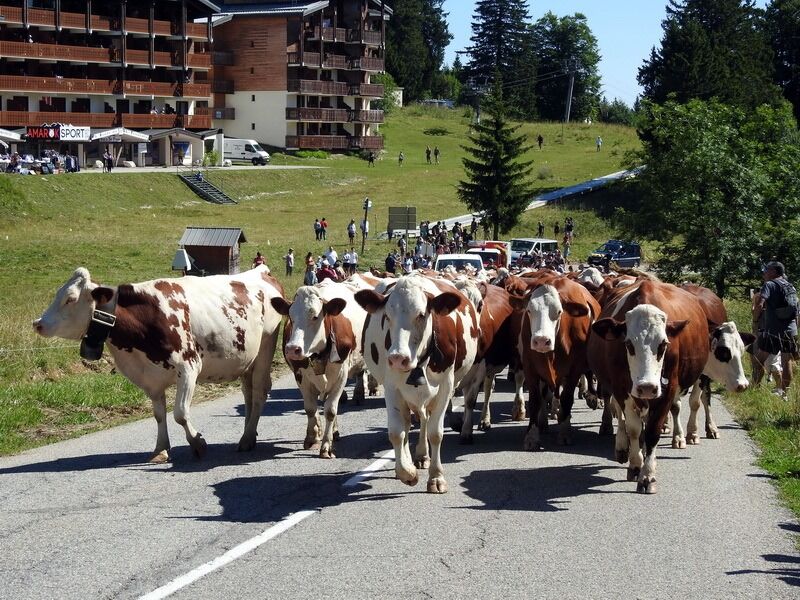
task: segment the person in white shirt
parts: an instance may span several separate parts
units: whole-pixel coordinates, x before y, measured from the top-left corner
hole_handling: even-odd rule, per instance
[[[330,265],[335,265],[335,264],[338,259],[338,255],[336,251],[334,250],[332,246],[329,246],[329,248],[325,255],[327,258]]]
[[[352,247],[350,251],[350,256],[351,274],[357,273],[358,259],[358,254]]]
[[[352,262],[352,256],[350,251],[346,251],[343,256],[342,261],[342,266],[346,274],[351,274],[352,265],[351,260]]]

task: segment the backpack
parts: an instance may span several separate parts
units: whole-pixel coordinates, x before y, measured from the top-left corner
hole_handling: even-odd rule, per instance
[[[783,293],[786,306],[775,309],[775,315],[780,319],[786,321],[792,321],[796,319],[798,314],[798,306],[799,304],[797,292],[793,285],[784,280],[782,281],[774,280],[779,286]]]

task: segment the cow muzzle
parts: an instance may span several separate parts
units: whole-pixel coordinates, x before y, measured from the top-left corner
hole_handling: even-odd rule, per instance
[[[301,347],[297,345],[292,345],[288,344],[284,346],[284,351],[287,358],[293,360],[302,360],[306,358]]]
[[[411,363],[411,359],[409,356],[397,353],[389,354],[387,358],[390,368],[398,371],[405,372],[410,371],[412,367]]]
[[[548,336],[533,336],[531,342],[531,346],[533,350],[537,352],[544,353],[552,351],[554,348],[553,340]]]
[[[642,383],[638,383],[633,386],[633,396],[643,400],[651,400],[657,398],[660,394],[661,390],[659,385],[651,383],[643,382]]]
[[[43,336],[44,334],[44,327],[41,322],[41,319],[37,319],[32,322],[32,326],[34,330],[38,335]]]

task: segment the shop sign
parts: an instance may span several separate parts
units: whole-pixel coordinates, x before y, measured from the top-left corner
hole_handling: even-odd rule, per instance
[[[60,126],[56,125],[54,126],[44,125],[42,126],[27,126],[26,131],[26,139],[32,140],[58,141],[61,139],[60,134]]]
[[[82,127],[60,124],[60,139],[63,141],[90,141],[90,127]]]

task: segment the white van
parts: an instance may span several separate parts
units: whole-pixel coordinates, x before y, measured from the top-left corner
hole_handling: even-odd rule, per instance
[[[255,140],[247,139],[224,138],[224,158],[234,161],[245,161],[252,162],[253,165],[266,165],[270,160],[270,155],[260,147],[260,146]]]
[[[476,272],[484,270],[482,256],[474,254],[441,254],[437,256],[434,266],[434,270],[439,271],[443,270],[446,266],[452,266],[458,271],[464,270],[468,266],[472,267]]]
[[[542,238],[515,238],[511,240],[511,263],[515,264],[522,254],[531,254],[535,252],[545,253],[557,250],[559,246],[557,240]]]

